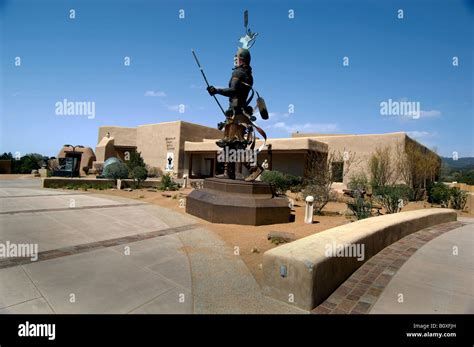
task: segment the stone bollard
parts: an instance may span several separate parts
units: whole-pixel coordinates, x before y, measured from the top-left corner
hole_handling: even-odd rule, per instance
[[[306,201],[305,208],[305,220],[304,220],[306,224],[312,224],[313,222],[313,207],[314,197],[312,196],[307,196],[305,200]]]
[[[183,175],[183,188],[187,188],[188,182],[188,177],[187,175]]]

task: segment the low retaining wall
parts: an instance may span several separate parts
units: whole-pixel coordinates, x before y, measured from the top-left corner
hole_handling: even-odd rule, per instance
[[[457,215],[454,210],[437,208],[433,208],[374,217],[333,228],[275,248],[264,253],[263,262],[264,283],[263,287],[265,294],[307,310],[311,310],[321,303],[355,271],[366,261],[384,248],[396,241],[414,232],[434,225],[457,220]],[[363,261],[357,260],[357,256],[327,256],[327,250],[333,246],[346,246],[342,249],[348,252],[356,247],[363,248]]]
[[[67,186],[76,187],[81,187],[87,185],[93,188],[97,187],[102,186],[102,187],[107,185],[111,187],[115,187],[115,181],[112,179],[77,178],[54,177],[42,178],[42,188],[66,188]]]
[[[42,188],[64,188],[68,186],[77,187],[83,187],[87,185],[91,188],[103,187],[105,186],[116,187],[115,181],[112,179],[83,178],[50,177],[43,179],[42,184]],[[141,188],[149,188],[158,187],[160,184],[160,180],[154,179],[150,180],[146,180],[141,183]],[[121,179],[121,189],[133,187],[133,179]]]

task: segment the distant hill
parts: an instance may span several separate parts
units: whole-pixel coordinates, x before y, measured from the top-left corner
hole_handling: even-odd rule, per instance
[[[443,166],[450,170],[450,171],[465,170],[473,170],[474,168],[474,157],[470,157],[458,158],[458,160],[453,160],[452,158],[446,157],[441,157],[442,162]]]

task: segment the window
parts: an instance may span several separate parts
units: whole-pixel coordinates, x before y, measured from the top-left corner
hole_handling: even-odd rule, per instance
[[[332,169],[331,167],[332,172],[333,182],[343,182],[343,169],[344,163],[342,162],[333,162],[332,165]]]

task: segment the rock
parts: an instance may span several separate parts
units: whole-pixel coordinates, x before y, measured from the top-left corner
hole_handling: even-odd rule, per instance
[[[257,248],[252,248],[251,251],[251,253],[260,253],[259,249]]]
[[[276,243],[278,244],[280,243],[291,242],[297,239],[294,233],[283,232],[279,231],[270,231],[267,237],[268,241],[269,239],[272,243]]]
[[[162,196],[165,197],[170,198],[173,196],[171,194],[163,193]]]
[[[263,264],[259,264],[258,267],[259,270],[262,270],[263,268]]]
[[[131,188],[126,188],[122,190],[129,192],[133,191],[133,189]]]

